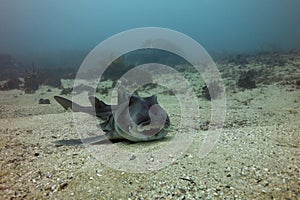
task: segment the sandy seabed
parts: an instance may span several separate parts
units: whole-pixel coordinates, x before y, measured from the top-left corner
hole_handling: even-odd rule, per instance
[[[66,112],[54,101],[53,96],[59,94],[60,90],[53,88],[48,92],[49,87],[43,86],[34,94],[25,94],[21,90],[0,91],[0,148],[0,199],[202,199],[300,199],[300,97],[300,88],[294,84],[278,80],[269,84],[259,84],[256,88],[249,90],[226,90],[227,102],[227,109],[225,125],[221,131],[221,136],[213,150],[204,159],[198,156],[202,138],[199,136],[199,141],[195,138],[191,146],[169,165],[160,170],[147,173],[132,173],[113,169],[103,164],[92,155],[84,145],[65,146],[57,145],[53,141],[65,139],[79,139],[78,130],[74,124],[72,113]],[[165,140],[147,143],[130,143],[125,141],[115,144],[100,144],[103,145],[118,145],[124,149],[156,149],[171,141],[170,137],[178,131],[186,131],[174,128]],[[159,94],[159,101],[167,106],[172,123],[178,123],[178,107],[170,101],[168,94]],[[298,66],[286,66],[278,71],[282,77],[300,77],[299,55],[295,62]],[[209,108],[209,101],[199,98],[199,103],[204,114]],[[52,104],[46,105],[38,104],[39,98],[49,98]],[[225,85],[232,82],[234,78],[228,76],[224,79]],[[206,131],[199,128],[199,135],[203,135]],[[168,154],[172,159],[172,152],[164,152]],[[155,153],[150,161],[156,160]],[[129,157],[128,162],[135,158]],[[199,121],[205,120],[199,117]]]

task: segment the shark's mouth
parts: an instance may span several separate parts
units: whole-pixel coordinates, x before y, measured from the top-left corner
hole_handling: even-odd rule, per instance
[[[169,128],[170,123],[168,118],[167,118],[164,123],[161,121],[151,122],[151,120],[149,120],[145,122],[143,122],[138,125],[137,124],[136,130],[142,134],[147,136],[151,136],[159,134],[163,129],[167,129],[168,126]]]
[[[145,135],[149,136],[158,134],[164,127],[165,126],[159,125],[138,125],[136,129],[137,129],[137,131]]]
[[[163,138],[167,133],[168,131],[169,123],[161,124],[154,124],[144,125],[149,123],[142,123],[138,125],[134,124],[136,125],[131,124],[127,129],[123,129],[119,126],[116,124],[118,126],[115,126],[116,131],[125,138],[126,138],[132,141],[146,141]]]

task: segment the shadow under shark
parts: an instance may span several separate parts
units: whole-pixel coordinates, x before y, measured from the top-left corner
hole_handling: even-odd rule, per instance
[[[118,105],[108,105],[98,99],[94,96],[89,96],[89,100],[92,106],[82,106],[60,96],[54,96],[55,100],[65,109],[70,109],[74,112],[84,112],[97,117],[103,121],[100,125],[101,129],[106,133],[103,135],[81,139],[65,140],[61,140],[54,142],[59,145],[79,145],[83,143],[88,144],[110,143],[110,140],[113,141],[127,140],[133,142],[140,142],[156,140],[164,138],[166,136],[170,126],[170,119],[166,112],[159,104],[157,100],[157,96],[153,95],[148,97],[141,97],[136,94],[129,95],[126,91],[124,87],[118,87]]]

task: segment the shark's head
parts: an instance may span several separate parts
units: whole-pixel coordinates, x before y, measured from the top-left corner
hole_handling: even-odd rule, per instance
[[[119,99],[118,105],[119,107],[114,116],[115,118],[115,130],[125,138],[131,141],[146,141],[159,139],[165,137],[170,124],[170,120],[166,112],[159,104],[157,100],[157,96],[153,95],[149,97],[141,97],[137,95],[127,95],[122,92],[124,91],[119,91]]]

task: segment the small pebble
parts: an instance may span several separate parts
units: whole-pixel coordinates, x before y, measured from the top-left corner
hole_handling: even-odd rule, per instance
[[[149,160],[152,162],[154,162],[154,157],[152,155]]]
[[[46,177],[49,178],[53,177],[52,176],[52,173],[47,173]]]
[[[59,190],[61,190],[65,189],[68,185],[68,183],[66,182],[64,183],[59,186]]]
[[[134,154],[132,154],[129,160],[134,160],[136,157]]]
[[[186,193],[186,190],[182,188],[178,188],[179,193],[184,194]]]
[[[52,192],[53,191],[55,190],[57,186],[55,185],[54,184],[51,188]]]

